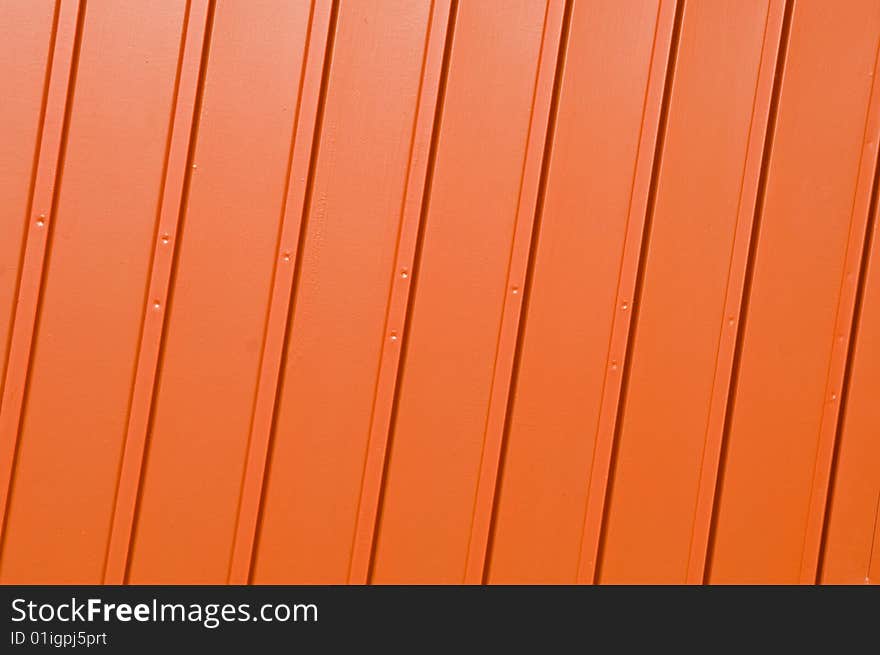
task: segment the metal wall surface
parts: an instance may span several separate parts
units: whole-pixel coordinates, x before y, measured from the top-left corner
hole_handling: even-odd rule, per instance
[[[4,0],[0,10],[0,336],[2,371],[0,418],[0,583],[866,583],[880,580],[880,249],[878,202],[880,0],[380,0]]]

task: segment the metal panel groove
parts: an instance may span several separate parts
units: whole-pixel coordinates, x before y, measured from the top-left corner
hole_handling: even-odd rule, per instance
[[[402,359],[409,330],[411,298],[417,283],[418,269],[418,255],[424,232],[424,213],[428,203],[447,76],[450,48],[458,5],[457,1],[435,0],[431,10],[431,22],[427,38],[414,133],[409,162],[400,231],[397,241],[391,288],[386,313],[382,351],[370,423],[370,433],[358,506],[358,513],[348,582],[368,583],[375,542],[375,531],[380,507],[387,460],[389,430],[393,420]],[[402,340],[391,340],[392,333],[400,336]]]
[[[819,436],[825,405],[839,403],[837,388],[828,394],[828,373],[835,347],[837,310],[841,301],[841,280],[850,273],[846,260],[853,223],[866,221],[866,208],[857,216],[852,211],[869,112],[869,102],[880,27],[880,8],[869,2],[855,2],[839,7],[800,2],[794,5],[762,212],[735,392],[733,399],[709,570],[709,582],[748,581],[802,582],[802,560],[810,519],[817,458],[824,447]],[[826,67],[831,52],[841,53],[833,67]],[[833,94],[819,89],[833,84]],[[844,40],[848,44],[845,54],[839,49]]]
[[[204,67],[210,42],[211,22],[214,4],[205,0],[194,0],[188,7],[182,31],[180,61],[177,75],[159,213],[153,240],[153,253],[150,265],[150,279],[145,300],[136,367],[128,412],[128,421],[114,505],[104,576],[106,584],[121,584],[125,578],[129,555],[131,532],[137,509],[144,455],[152,412],[157,372],[159,367],[181,218],[186,204],[193,144],[198,130],[198,114],[204,79]]]
[[[485,562],[494,512],[499,467],[509,410],[512,378],[521,349],[520,324],[529,269],[534,232],[546,183],[547,166],[554,116],[558,107],[559,80],[564,62],[564,50],[571,9],[570,3],[550,2],[547,7],[538,66],[526,154],[524,161],[514,234],[506,280],[506,295],[502,312],[486,422],[465,573],[465,583],[481,584],[485,577]]]
[[[236,522],[236,529],[229,574],[229,582],[242,584],[249,581],[254,553],[254,541],[258,533],[270,444],[276,409],[279,378],[290,319],[292,299],[302,255],[304,215],[310,204],[323,108],[326,96],[328,63],[332,53],[337,7],[336,3],[325,0],[312,5],[295,122],[295,132],[286,182],[287,190],[275,267],[271,301],[263,344],[249,443]]]
[[[666,1],[660,4],[652,58],[652,67],[643,117],[638,159],[618,277],[608,353],[606,363],[593,459],[590,474],[583,538],[578,569],[578,581],[584,583],[595,582],[599,571],[603,534],[609,490],[613,483],[616,444],[630,363],[632,327],[638,323],[633,317],[638,311],[640,303],[638,298],[644,269],[644,253],[656,191],[657,169],[662,157],[666,122],[681,28],[683,4]]]
[[[876,438],[877,427],[880,423],[874,391],[880,382],[876,348],[880,341],[878,337],[878,287],[878,194],[880,190],[880,153],[875,166],[869,223],[867,227],[849,341],[846,370],[841,391],[840,416],[837,427],[819,564],[819,581],[827,583],[866,583],[879,578],[876,568],[880,509],[880,443]]]
[[[81,37],[84,5],[77,0],[68,0],[58,5],[51,40],[49,63],[46,73],[45,98],[28,207],[21,265],[12,317],[8,355],[5,366],[0,407],[0,519],[0,549],[5,543],[8,508],[21,425],[23,407],[30,369],[35,327],[41,298],[46,255],[53,226],[58,187],[62,171],[71,100],[75,87],[74,80],[78,49]]]

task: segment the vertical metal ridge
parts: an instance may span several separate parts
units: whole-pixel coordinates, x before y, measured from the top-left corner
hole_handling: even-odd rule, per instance
[[[821,581],[824,571],[829,525],[828,519],[834,499],[838,470],[842,435],[846,425],[849,405],[849,395],[856,349],[860,335],[865,290],[868,282],[868,273],[871,260],[880,247],[878,240],[878,231],[880,207],[880,151],[875,162],[873,189],[870,203],[869,220],[866,233],[850,333],[850,339],[844,378],[840,394],[840,415],[836,425],[835,438],[828,485],[829,489],[825,503],[825,519],[823,524],[817,573],[817,581]],[[877,537],[878,521],[880,514],[880,496],[878,496],[876,506],[872,532],[874,539],[867,554],[868,558],[866,578],[870,576],[871,557]]]
[[[245,584],[249,581],[258,533],[278,396],[296,285],[302,254],[303,231],[310,202],[324,104],[332,57],[333,36],[339,4],[333,0],[316,0],[312,6],[302,76],[281,225],[255,399],[228,575],[228,583]]]
[[[685,1],[678,2],[674,23],[663,95],[660,108],[659,125],[644,217],[638,249],[630,313],[623,351],[620,381],[612,432],[610,457],[603,471],[607,473],[599,529],[593,578],[595,583],[599,583],[608,521],[608,509],[614,492],[621,433],[629,396],[629,385],[632,369],[633,352],[639,325],[648,257],[652,241],[654,213],[657,200],[660,172],[664,156],[669,114],[678,58],[678,50],[681,39]],[[606,377],[614,371],[614,354],[613,349],[606,363]],[[620,309],[625,312],[625,299],[621,299]]]
[[[85,0],[59,0],[51,43],[35,166],[27,213],[25,245],[22,255],[8,352],[0,402],[0,550],[4,542],[6,522],[31,361],[32,350],[44,283],[44,274],[63,168],[63,162],[75,84],[76,70],[84,20]]]
[[[168,302],[176,252],[179,246],[180,222],[185,206],[191,171],[190,164],[197,131],[198,113],[203,87],[214,5],[213,0],[189,0],[183,26],[182,45],[159,210],[136,364],[130,400],[123,454],[120,467],[104,569],[104,584],[121,584],[125,581],[135,514],[137,506],[162,344],[168,313]]]
[[[494,492],[492,513],[489,519],[489,528],[485,550],[485,560],[483,566],[483,584],[490,574],[494,540],[498,524],[499,503],[498,495],[504,484],[505,466],[511,428],[511,417],[517,393],[526,328],[529,322],[537,256],[541,235],[549,174],[550,160],[556,140],[556,128],[563,80],[571,36],[571,24],[575,0],[569,0],[563,22],[558,54],[552,105],[549,117],[542,169],[543,178],[540,183],[523,288],[523,297],[512,369],[502,436],[498,458],[498,469]]]
[[[880,85],[877,81],[880,70],[880,44],[879,42],[872,75],[871,90],[865,125],[856,186],[850,218],[849,231],[844,260],[844,269],[840,284],[831,353],[825,385],[825,396],[820,424],[801,563],[800,582],[804,584],[815,584],[817,580],[833,461],[839,426],[842,420],[842,394],[851,373],[852,347],[854,341],[856,308],[864,288],[865,257],[871,236],[869,229],[876,198],[876,175],[880,137]]]
[[[647,233],[645,229],[656,184],[656,173],[662,153],[663,122],[668,104],[684,2],[662,0],[658,11],[636,163],[615,300],[616,308],[613,318],[587,496],[577,575],[578,583],[595,583],[615,439],[622,401],[622,391],[630,340],[634,299],[642,266],[642,250]]]
[[[336,45],[338,16],[341,4],[340,0],[322,0],[331,4],[328,24],[320,28],[326,36],[322,57],[317,59],[320,63],[316,110],[307,159],[308,164],[302,179],[304,196],[297,231],[289,242],[290,247],[296,246],[296,251],[279,249],[276,255],[281,262],[293,261],[293,268],[286,315],[282,324],[284,331],[280,349],[280,359],[273,389],[271,419],[268,430],[268,443],[263,461],[252,541],[247,582],[253,577],[253,566],[259,546],[266,501],[265,492],[272,465],[278,416],[276,410],[283,383],[280,373],[286,369],[292,327],[296,311],[303,265],[303,248],[307,235],[322,135],[325,109],[333,59]],[[275,322],[267,323],[265,342]],[[236,533],[240,527],[241,509],[236,520]],[[289,177],[285,206],[291,195]],[[310,25],[309,38],[311,44],[314,25]],[[273,289],[277,278],[277,268],[273,275]],[[243,474],[242,483],[243,490],[247,479]],[[299,94],[300,114],[302,93]],[[233,563],[230,558],[230,572]],[[239,503],[240,509],[244,495]]]
[[[423,197],[413,259],[412,281],[407,297],[407,308],[404,318],[404,324],[398,364],[394,376],[394,387],[390,407],[384,457],[381,463],[381,478],[378,488],[378,495],[375,502],[376,510],[372,526],[373,533],[368,565],[366,583],[371,582],[384,507],[383,501],[386,490],[388,465],[393,445],[401,390],[401,382],[407,363],[409,339],[413,317],[413,303],[418,291],[420,266],[425,240],[427,215],[430,205],[436,159],[444,113],[447,84],[459,8],[459,0],[453,0],[451,6],[448,27],[444,46],[439,87],[431,135],[430,153],[428,158]]]
[[[529,274],[533,237],[545,185],[555,112],[557,108],[565,45],[564,35],[570,18],[571,3],[564,0],[549,0],[546,9],[544,27],[535,78],[532,107],[520,185],[519,195],[504,294],[504,299],[496,350],[477,486],[475,494],[464,577],[465,584],[481,584],[483,580],[503,443],[511,396],[512,377],[521,345],[520,327],[526,283]]]
[[[18,252],[18,262],[15,281],[13,287],[15,293],[11,310],[10,321],[0,354],[0,409],[2,409],[7,367],[10,352],[14,321],[16,312],[15,305],[22,276],[22,270],[27,244],[27,238],[32,222],[30,218],[40,160],[42,137],[42,129],[45,119],[49,95],[49,87],[52,77],[52,59],[56,44],[61,5],[60,0],[56,0],[47,47],[46,60],[42,86],[40,108],[37,120],[38,129],[36,135],[33,152],[24,214],[20,232],[21,240]]]
[[[732,417],[736,399],[751,292],[756,264],[757,248],[760,237],[769,169],[775,138],[782,83],[785,74],[795,0],[787,0],[782,23],[779,50],[773,82],[767,129],[756,196],[754,215],[748,245],[748,252],[742,284],[735,341],[730,368],[727,396],[724,403],[724,411],[718,447],[718,462],[715,468],[715,484],[712,490],[712,507],[704,510],[709,516],[707,542],[704,550],[703,581],[707,580],[711,572],[715,535],[717,526],[720,492],[723,487]]]
[[[383,341],[375,391],[348,576],[348,583],[365,584],[369,581],[391,432],[414,292],[416,286],[418,261],[440,127],[458,0],[435,0],[432,6],[426,41],[399,231],[383,335]]]
[[[703,583],[727,407],[737,340],[737,328],[741,323],[740,313],[745,280],[750,257],[753,228],[758,206],[759,192],[769,159],[769,151],[766,147],[774,127],[770,120],[774,98],[778,93],[777,82],[779,67],[784,55],[783,37],[787,18],[786,0],[772,0],[768,6],[760,63],[756,85],[732,249],[718,342],[709,408],[685,580],[691,584]]]

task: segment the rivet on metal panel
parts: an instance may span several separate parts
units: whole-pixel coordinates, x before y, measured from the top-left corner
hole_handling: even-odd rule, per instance
[[[45,223],[45,218],[46,218],[45,214],[40,214],[37,220],[36,221],[36,226],[40,228],[44,227]]]
[[[390,334],[390,339],[393,343],[394,342],[398,341],[398,336],[396,332],[394,331],[393,330]]]
[[[282,261],[286,263],[289,263],[292,259],[292,252],[290,251],[284,251],[282,254]]]
[[[160,238],[161,244],[166,245],[170,244],[170,235],[167,233],[163,233]]]
[[[400,276],[402,279],[406,279],[409,277],[409,273],[407,269],[405,268],[401,270]]]

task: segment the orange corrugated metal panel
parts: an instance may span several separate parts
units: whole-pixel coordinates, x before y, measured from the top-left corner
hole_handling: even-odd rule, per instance
[[[640,138],[645,120],[657,121],[657,107],[645,106],[657,33],[670,25],[658,25],[660,3],[623,3],[601,0],[576,3],[572,11],[543,207],[537,239],[514,398],[509,421],[506,456],[500,486],[493,547],[490,555],[489,580],[495,582],[574,582],[578,571],[587,489],[606,362],[624,239],[631,205]]]
[[[431,3],[403,0],[372,5],[365,3],[340,3],[327,70],[326,96],[318,139],[310,202],[306,214],[285,362],[281,377],[275,430],[266,483],[263,515],[257,538],[254,572],[255,582],[292,582],[341,583],[347,580],[385,316],[401,214]]]
[[[29,211],[29,200],[41,119],[44,87],[49,60],[54,14],[52,3],[36,5],[29,0],[17,0],[0,4],[0,79],[4,80],[4,100],[0,108],[2,123],[0,143],[0,264],[0,371],[0,395],[12,326],[13,311],[19,272],[18,265],[26,228],[25,217]]]
[[[842,422],[834,483],[832,487],[821,581],[834,584],[856,584],[880,579],[880,541],[878,537],[880,509],[880,410],[876,394],[880,386],[880,265],[877,212],[875,204],[870,245],[870,262],[867,266],[860,312],[852,354],[852,372],[845,400],[845,417]]]
[[[404,363],[388,459],[387,481],[379,520],[373,578],[377,582],[462,582],[464,576],[502,304],[506,293],[506,279],[546,12],[546,3],[519,1],[498,7],[488,3],[461,2],[456,15],[431,188],[427,206],[410,320],[404,338]]]
[[[771,149],[740,357],[718,507],[709,579],[714,582],[798,582],[805,553],[811,496],[820,445],[819,438],[823,412],[839,403],[840,381],[829,384],[834,345],[838,339],[836,320],[843,308],[842,282],[855,274],[847,255],[851,231],[862,245],[868,206],[854,202],[862,157],[876,161],[877,134],[869,134],[869,109],[876,114],[880,105],[870,102],[880,35],[880,5],[870,0],[835,4],[795,2],[779,98],[778,116]]]
[[[757,98],[762,49],[773,50],[773,40],[778,41],[782,2],[755,1],[726,5],[722,3],[690,3],[685,7],[674,70],[655,200],[646,246],[642,290],[635,304],[637,315],[623,418],[617,440],[616,466],[610,495],[600,576],[601,582],[685,582],[720,335],[731,328],[724,307],[730,269],[746,262],[732,260],[740,204],[753,208],[753,201],[742,193],[754,193],[754,180],[743,179],[752,124],[758,129],[769,108],[769,93]],[[757,169],[747,172],[756,179]]]
[[[181,221],[174,289],[169,308],[161,370],[157,383],[149,448],[145,462],[138,521],[132,549],[129,579],[133,582],[187,581],[211,583],[226,582],[273,271],[309,18],[308,6],[300,3],[285,4],[283,14],[276,3],[219,3],[214,16],[196,143],[193,148],[188,197]]]
[[[130,538],[139,484],[142,480],[141,468],[155,390],[158,361],[162,346],[163,329],[168,311],[169,291],[175,249],[180,231],[180,217],[185,205],[185,191],[190,180],[187,174],[188,155],[196,124],[197,86],[203,49],[210,20],[209,2],[197,0],[189,4],[185,18],[175,86],[175,94],[157,222],[153,237],[153,251],[131,395],[129,405],[123,454],[119,473],[105,569],[105,582],[122,583],[130,547]]]
[[[89,4],[82,22],[64,162],[60,167],[56,206],[46,227],[52,229],[34,338],[17,454],[9,498],[3,542],[2,579],[9,582],[101,582],[148,275],[156,208],[160,197],[164,155],[185,7],[172,4],[149,5],[135,1]],[[70,2],[62,2],[61,11],[69,11]],[[3,412],[14,411],[4,403]]]
[[[168,583],[871,582],[880,578],[878,366],[878,190],[880,6],[873,0],[826,3],[808,0],[518,0],[514,2],[312,0],[120,2],[13,0],[0,6],[0,70],[9,90],[0,106],[0,372],[0,582]]]

